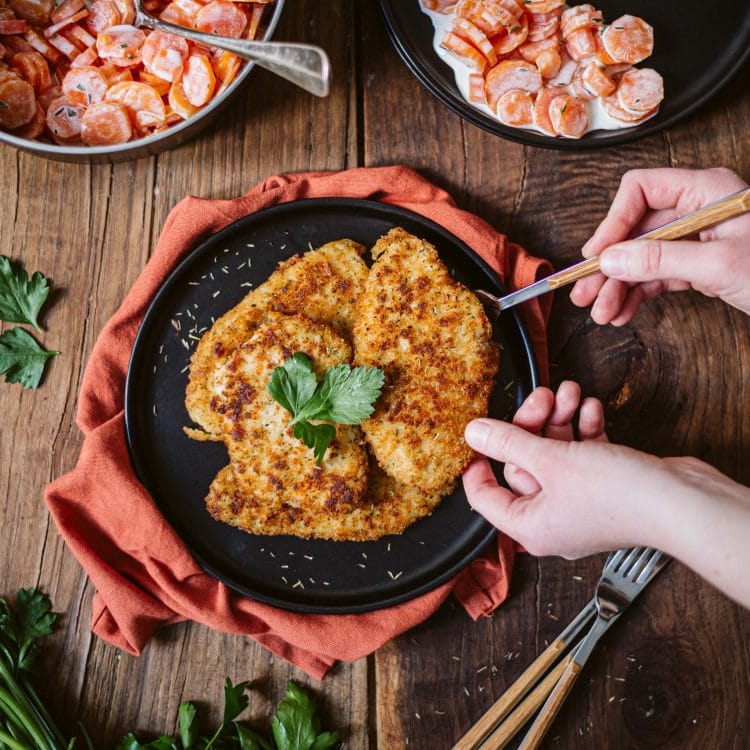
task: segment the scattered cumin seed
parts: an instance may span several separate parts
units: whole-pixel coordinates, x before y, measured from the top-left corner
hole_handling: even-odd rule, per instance
[[[213,299],[214,298],[216,298],[221,293],[219,289],[212,294]]]

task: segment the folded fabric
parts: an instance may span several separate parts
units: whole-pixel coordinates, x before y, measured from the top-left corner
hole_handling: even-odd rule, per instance
[[[92,580],[96,589],[92,619],[92,632],[118,647],[137,655],[157,628],[189,618],[221,631],[247,635],[318,679],[338,660],[353,661],[377,649],[383,643],[428,618],[452,591],[473,618],[489,613],[506,598],[516,545],[501,534],[497,545],[452,580],[422,596],[390,608],[354,615],[315,615],[295,613],[265,605],[232,591],[199,567],[136,478],[129,460],[124,428],[124,388],[131,347],[149,304],[169,273],[189,251],[212,234],[241,217],[273,205],[304,198],[339,196],[376,200],[410,209],[447,228],[486,259],[509,288],[524,287],[549,271],[546,262],[534,258],[476,216],[458,209],[449,195],[406,167],[353,169],[344,172],[291,174],[271,177],[245,195],[233,200],[207,200],[189,197],[172,209],[151,259],[118,310],[101,332],[85,371],[79,400],[77,421],[85,437],[77,467],[48,486],[45,497],[58,530]],[[522,312],[534,346],[543,381],[547,374],[546,325],[550,300],[527,302]]]

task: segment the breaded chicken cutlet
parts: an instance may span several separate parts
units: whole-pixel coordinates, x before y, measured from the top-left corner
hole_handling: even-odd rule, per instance
[[[431,514],[442,498],[452,488],[445,488],[441,491],[426,491],[397,482],[372,461],[370,470],[368,494],[364,503],[348,512],[313,512],[288,505],[272,510],[260,499],[240,492],[231,465],[222,469],[212,483],[206,501],[208,511],[214,519],[240,528],[252,534],[275,536],[289,534],[303,538],[317,538],[338,541],[365,541],[376,540],[388,534],[399,534],[419,519]]]
[[[400,483],[433,491],[453,481],[474,456],[462,437],[466,424],[473,418],[485,416],[499,364],[498,348],[492,340],[492,328],[476,295],[451,277],[433,245],[396,227],[378,240],[371,253],[375,259],[357,304],[354,331],[355,364],[379,367],[385,370],[386,383],[373,415],[361,424],[369,445],[380,466]]]
[[[248,340],[238,346],[216,372],[215,383],[214,411],[220,419],[221,433],[229,454],[237,489],[248,497],[259,497],[270,508],[277,508],[284,504],[313,514],[350,510],[363,500],[367,486],[367,459],[359,426],[336,424],[336,434],[319,466],[311,449],[295,436],[288,424],[292,416],[266,391],[272,372],[296,352],[303,352],[308,356],[319,381],[330,367],[351,362],[351,346],[327,324],[313,322],[305,316],[269,312]]]
[[[354,324],[356,300],[363,289],[368,270],[362,258],[365,248],[356,242],[345,239],[328,243],[301,256],[297,255],[281,263],[268,280],[245,296],[241,302],[217,320],[201,339],[191,359],[185,405],[191,418],[202,430],[186,428],[187,435],[195,439],[221,440],[221,419],[211,406],[216,393],[215,378],[219,368],[239,345],[247,340],[262,321],[269,310],[290,314],[302,313],[314,321],[329,324],[349,342]]]

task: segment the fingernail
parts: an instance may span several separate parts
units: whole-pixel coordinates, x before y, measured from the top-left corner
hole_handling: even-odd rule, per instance
[[[626,273],[626,259],[625,257],[626,251],[616,247],[612,247],[603,252],[600,258],[600,266],[601,270],[605,275],[617,277]]]
[[[490,430],[489,423],[481,419],[471,421],[465,429],[465,438],[468,444],[473,448],[477,450],[481,450],[485,447]]]

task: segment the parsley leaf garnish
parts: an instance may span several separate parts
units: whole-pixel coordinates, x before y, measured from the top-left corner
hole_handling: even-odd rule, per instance
[[[314,451],[317,463],[321,463],[328,446],[337,432],[331,424],[311,424],[311,420],[344,424],[359,424],[374,412],[374,403],[380,394],[384,381],[384,375],[381,369],[367,366],[353,367],[346,365],[339,365],[328,370],[319,384],[309,358],[303,352],[298,352],[273,371],[267,389],[270,396],[292,415],[289,425],[294,427],[294,435]]]
[[[15,328],[0,335],[0,374],[4,374],[8,383],[20,383],[25,389],[35,389],[40,383],[46,361],[50,358],[59,354],[59,351],[48,351],[42,348],[31,335],[21,328]]]
[[[0,256],[0,320],[7,322],[28,324],[41,331],[38,321],[38,315],[47,298],[49,291],[48,280],[39,272],[35,272],[30,279],[23,270],[11,263],[10,259],[4,256]]]
[[[338,732],[328,732],[320,733],[320,721],[317,715],[317,707],[311,696],[290,680],[287,687],[287,692],[283,701],[279,704],[276,715],[272,718],[272,731],[278,750],[325,750],[334,746],[339,740]]]

